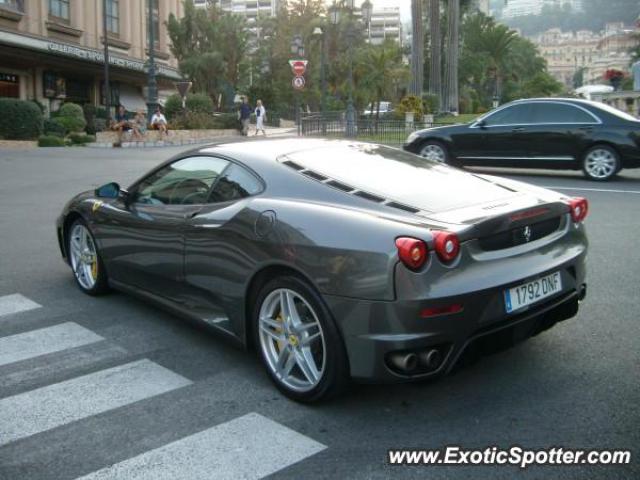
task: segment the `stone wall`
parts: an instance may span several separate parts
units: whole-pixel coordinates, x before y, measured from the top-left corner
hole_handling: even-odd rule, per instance
[[[204,129],[202,130],[170,130],[167,135],[161,135],[160,131],[152,130],[148,130],[141,139],[138,139],[130,133],[123,134],[122,139],[122,146],[143,146],[139,144],[147,146],[152,146],[157,144],[166,145],[183,145],[204,142],[222,137],[240,135],[239,131],[235,129]],[[96,143],[99,145],[110,146],[118,142],[118,133],[114,131],[103,131],[96,134]]]

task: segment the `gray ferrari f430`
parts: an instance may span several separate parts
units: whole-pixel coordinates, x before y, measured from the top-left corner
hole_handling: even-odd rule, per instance
[[[464,353],[483,343],[522,340],[578,313],[579,301],[586,295],[585,270],[587,240],[583,223],[588,210],[587,201],[515,181],[466,172],[385,146],[358,142],[296,139],[218,145],[184,152],[157,167],[125,190],[114,183],[75,196],[65,207],[56,225],[61,252],[81,289],[88,294],[100,294],[112,287],[152,301],[180,315],[203,322],[242,345],[255,347],[273,383],[288,396],[299,401],[315,401],[341,391],[351,380],[387,382],[427,379],[450,371]]]

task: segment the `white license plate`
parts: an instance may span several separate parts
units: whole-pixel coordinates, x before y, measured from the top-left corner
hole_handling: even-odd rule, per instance
[[[511,313],[524,307],[533,304],[562,290],[561,279],[560,272],[556,272],[546,276],[523,284],[504,291],[505,305],[507,313]]]

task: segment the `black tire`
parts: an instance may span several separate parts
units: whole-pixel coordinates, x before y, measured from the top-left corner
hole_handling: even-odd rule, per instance
[[[66,234],[66,248],[68,260],[72,270],[76,283],[82,292],[92,296],[97,296],[107,293],[110,289],[108,283],[108,275],[97,246],[93,234],[84,219],[80,218],[73,222]],[[89,235],[94,246],[97,260],[97,273],[95,282],[91,288],[87,288],[80,280],[74,269],[71,246],[72,234],[77,226],[81,226],[85,228]]]
[[[591,180],[596,181],[609,181],[615,177],[621,169],[621,163],[619,153],[614,149],[606,145],[595,145],[585,152],[582,159],[581,164],[584,175]]]
[[[426,140],[419,145],[417,153],[421,156],[440,163],[446,164],[452,166],[458,166],[460,165],[458,161],[452,157],[447,147],[441,142],[434,140]],[[424,151],[430,148],[441,153],[442,160],[435,158],[430,158]]]
[[[311,403],[332,398],[342,393],[349,384],[349,368],[347,354],[340,334],[330,312],[319,294],[308,282],[296,276],[288,275],[275,278],[264,285],[260,289],[253,306],[252,319],[252,326],[254,341],[259,357],[269,377],[276,387],[285,395],[295,401],[306,403]],[[314,311],[321,327],[324,340],[325,354],[325,362],[322,374],[316,385],[310,390],[302,392],[294,390],[281,381],[275,374],[269,364],[265,350],[261,341],[259,319],[261,307],[270,294],[280,289],[286,289],[292,291],[304,299]]]

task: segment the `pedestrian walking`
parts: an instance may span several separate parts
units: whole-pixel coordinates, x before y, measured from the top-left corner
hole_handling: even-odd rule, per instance
[[[260,129],[266,137],[266,133],[264,123],[266,120],[266,110],[261,101],[260,98],[257,102],[255,110],[256,120],[256,129],[255,136],[257,136]]]
[[[247,97],[242,97],[242,103],[239,109],[239,116],[241,123],[241,132],[243,136],[247,136],[249,131],[249,124],[251,112],[251,108],[248,103]]]

